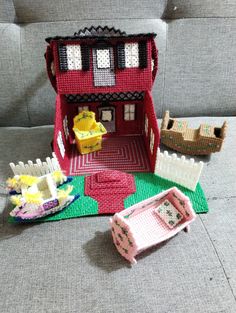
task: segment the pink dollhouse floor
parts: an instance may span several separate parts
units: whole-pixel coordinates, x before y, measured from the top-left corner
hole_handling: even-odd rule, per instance
[[[149,160],[147,155],[144,141],[142,136],[121,136],[117,137],[107,137],[103,139],[102,146],[102,150],[83,155],[80,155],[75,146],[73,147],[70,165],[69,175],[80,175],[89,174],[108,169],[124,171],[131,172],[150,172],[150,167]]]

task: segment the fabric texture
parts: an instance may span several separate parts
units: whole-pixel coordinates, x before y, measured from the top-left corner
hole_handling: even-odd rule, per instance
[[[221,17],[223,18],[236,17],[236,5],[235,1],[221,0],[197,0],[199,1],[191,0],[168,0],[167,7],[165,12],[164,17],[168,19],[181,18],[195,18],[200,17],[198,18],[214,17],[218,18]]]
[[[0,22],[14,22],[16,17],[15,16],[15,10],[14,5],[12,0],[0,0]]]
[[[103,20],[105,18],[109,19],[132,18],[136,18],[140,19],[145,18],[154,19],[161,18],[166,6],[167,0],[161,0],[157,1],[153,0],[143,0],[141,4],[138,0],[130,0],[128,3],[123,0],[118,5],[116,1],[112,0],[108,2],[104,0],[94,3],[94,0],[81,0],[79,1],[75,0],[61,1],[59,6],[57,0],[51,0],[49,1],[45,0],[41,1],[21,0],[13,0],[19,23],[46,22],[50,22],[66,20],[71,21],[78,20],[81,16],[85,19]],[[80,16],[78,16],[78,12],[82,12]]]
[[[168,24],[168,36],[167,49],[165,59],[165,85],[163,107],[164,111],[169,109],[173,116],[189,115],[193,116],[212,115],[220,116],[229,115],[236,115],[236,110],[235,99],[233,99],[235,84],[233,78],[236,72],[235,57],[236,41],[232,40],[236,35],[236,19],[209,19],[184,19],[174,20]],[[219,47],[226,47],[219,52]],[[214,91],[211,87],[214,86]]]

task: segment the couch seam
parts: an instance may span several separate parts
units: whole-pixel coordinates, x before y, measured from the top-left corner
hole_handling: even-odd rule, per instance
[[[17,20],[16,9],[15,5],[14,0],[12,0],[12,2],[15,14],[14,15],[14,23],[17,23]]]
[[[130,20],[157,20],[155,19],[161,20],[165,22],[179,20],[203,19],[236,19],[236,16],[219,16],[215,17],[215,16],[195,17],[188,17],[170,18],[159,16],[161,17],[154,17],[150,18],[146,17],[130,17],[110,18],[106,18],[106,21],[111,21]],[[15,22],[4,21],[0,21],[0,23],[6,23],[18,25],[38,24],[47,23],[52,23],[71,22],[75,22],[92,21],[90,20],[97,21],[102,21],[105,19],[99,18],[82,18],[84,19],[70,20],[62,20],[50,21],[46,20],[42,21],[31,21],[19,22],[15,21]]]
[[[18,23],[17,25],[19,26],[20,30],[20,59],[21,71],[21,75],[24,87],[24,90],[26,86],[25,85],[25,81],[23,76],[22,75],[23,64],[22,51],[22,28]],[[28,101],[29,100],[25,99],[26,110],[28,119],[28,127],[31,127],[32,125],[30,115]]]
[[[9,196],[8,194],[3,194],[5,202],[4,200],[4,202],[3,209],[0,215],[1,219],[0,220],[0,226],[4,226],[5,219],[4,216],[5,216],[4,213],[6,210],[8,204],[8,200]]]

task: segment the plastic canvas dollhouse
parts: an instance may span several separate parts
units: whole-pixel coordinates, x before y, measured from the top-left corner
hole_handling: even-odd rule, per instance
[[[48,43],[46,54],[47,72],[52,85],[57,93],[56,100],[55,125],[54,132],[53,149],[62,169],[69,175],[80,175],[106,169],[113,169],[134,172],[154,172],[158,146],[159,146],[159,132],[151,92],[152,87],[157,71],[157,50],[154,39],[156,35],[154,33],[129,35],[122,31],[111,28],[100,26],[96,28],[92,27],[81,30],[72,36],[64,37],[57,36],[45,39]],[[107,134],[103,138],[102,150],[83,155],[76,149],[73,127],[73,118],[81,111],[91,111],[95,113],[97,122],[101,122],[107,130]]]

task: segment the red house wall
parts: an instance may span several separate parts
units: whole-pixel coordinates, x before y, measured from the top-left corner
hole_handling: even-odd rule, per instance
[[[160,141],[160,137],[157,120],[156,116],[152,97],[150,92],[148,90],[145,94],[144,105],[144,110],[143,125],[146,125],[145,124],[145,115],[147,116],[148,120],[148,133],[147,137],[145,133],[144,132],[144,137],[145,143],[149,158],[151,167],[151,171],[154,172],[155,168],[156,159],[157,153],[157,149],[159,145]],[[153,153],[151,153],[150,146],[150,134],[151,128],[152,128],[154,135],[154,142]],[[144,126],[143,127],[144,130]]]
[[[114,106],[116,109],[116,118],[115,116],[116,122],[116,131],[117,132],[108,134],[108,136],[111,135],[123,135],[140,134],[142,133],[142,129],[143,109],[143,105],[144,101],[123,101],[109,102],[109,106]],[[131,121],[125,121],[124,118],[124,105],[127,104],[135,104],[135,120]],[[96,113],[96,120],[99,121],[98,107],[100,107],[99,104],[95,103],[87,104],[89,103],[83,103],[85,104],[81,104],[78,106],[83,106],[88,105],[90,110]],[[77,113],[78,109],[76,109]]]
[[[150,39],[147,42],[147,56],[148,64],[147,68],[142,69],[140,68],[135,68],[119,69],[115,67],[115,86],[108,86],[98,87],[94,86],[93,77],[93,71],[92,48],[90,48],[90,71],[76,70],[69,70],[64,72],[60,70],[59,64],[58,51],[58,44],[56,41],[52,42],[57,83],[57,92],[60,94],[69,94],[100,93],[121,92],[136,91],[151,90],[153,82],[152,77],[151,56],[152,58],[152,43]],[[63,44],[79,44],[80,42],[71,41],[67,41]],[[126,41],[129,42],[135,42],[133,41]]]
[[[71,146],[68,138],[67,140],[66,138],[63,126],[63,120],[65,116],[66,114],[67,116],[67,108],[65,103],[60,99],[60,95],[56,95],[56,110],[55,114],[54,131],[53,149],[56,155],[58,160],[61,167],[65,172],[67,175],[69,168],[69,162],[71,150]],[[64,158],[62,157],[57,141],[57,140],[59,132],[60,130],[62,134],[62,138],[65,149],[65,153]]]
[[[108,106],[114,106],[116,109],[116,133],[108,133],[107,136],[122,135],[131,135],[142,134],[143,128],[143,123],[144,101],[137,100],[139,101],[123,101],[109,102]],[[70,132],[70,142],[72,143],[74,136],[73,129],[72,131],[73,125],[73,119],[78,113],[78,107],[89,106],[89,110],[95,112],[96,116],[96,121],[99,121],[98,107],[100,107],[100,103],[82,103],[78,104],[74,103],[66,103],[64,99],[61,97],[61,101],[65,104],[68,118],[68,124]],[[124,121],[124,104],[135,104],[135,121]]]
[[[116,134],[119,135],[127,135],[142,134],[142,119],[143,113],[144,101],[128,101],[124,102],[117,102],[116,105],[116,130],[117,130]],[[135,120],[131,121],[125,121],[124,118],[124,105],[127,104],[135,104]]]

